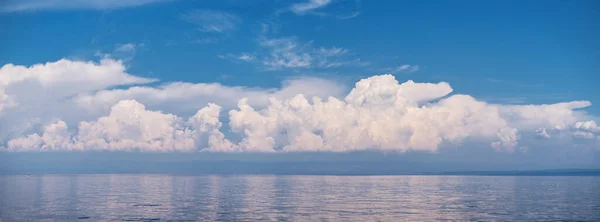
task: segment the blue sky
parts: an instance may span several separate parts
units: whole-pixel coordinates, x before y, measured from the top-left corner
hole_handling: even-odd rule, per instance
[[[379,74],[406,64],[420,66],[419,71],[394,73],[399,80],[432,81],[449,81],[457,91],[490,101],[509,103],[551,103],[566,100],[588,100],[595,104],[600,102],[595,85],[600,67],[599,42],[597,1],[469,1],[447,2],[434,1],[374,2],[348,0],[335,1],[301,15],[286,10],[294,4],[290,1],[253,0],[249,1],[173,1],[156,2],[128,7],[108,8],[37,8],[0,14],[3,33],[1,45],[0,62],[27,65],[64,58],[79,58],[92,59],[97,52],[111,53],[118,44],[141,44],[129,65],[131,72],[141,76],[156,77],[166,81],[221,82],[225,84],[267,87],[276,87],[282,78],[292,75],[323,75],[355,81],[361,77]],[[217,57],[226,54],[256,53],[263,50],[258,43],[262,35],[268,38],[295,38],[299,45],[311,43],[311,47],[336,47],[348,50],[348,62],[358,59],[368,65],[352,65],[330,68],[286,68],[274,71],[265,70],[264,66]],[[202,25],[187,21],[183,15],[195,13],[195,10],[211,10],[216,13],[226,13],[236,18],[229,29],[213,32],[200,30]],[[263,24],[271,28],[266,35],[262,32]],[[591,106],[588,111],[599,114],[598,108]],[[20,1],[7,1],[5,8]]]
[[[369,148],[427,151],[485,144],[503,152],[530,152],[550,146],[575,148],[597,155],[600,144],[598,75],[600,70],[600,29],[598,25],[600,4],[596,1],[401,1],[321,0],[280,1],[276,0],[221,1],[161,0],[106,1],[92,0],[71,1],[7,0],[0,5],[0,146],[12,150],[87,150],[90,146],[124,150],[135,147],[145,150],[193,150],[206,146],[219,151],[274,151],[282,150],[339,151],[341,146],[355,151]],[[313,100],[314,95],[326,101],[323,107]],[[268,101],[272,97],[283,104]]]

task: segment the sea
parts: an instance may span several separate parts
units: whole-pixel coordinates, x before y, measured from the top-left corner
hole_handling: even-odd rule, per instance
[[[255,221],[487,221],[600,221],[600,176],[472,176],[317,176],[267,175],[142,175],[99,175],[10,175],[0,176],[0,221]]]

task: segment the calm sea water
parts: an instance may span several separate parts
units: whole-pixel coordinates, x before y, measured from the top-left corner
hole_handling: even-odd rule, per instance
[[[0,176],[0,221],[68,221],[73,220],[104,221],[110,220],[125,221],[171,220],[178,221],[421,221],[444,220],[499,220],[504,221],[527,220],[569,220],[600,221],[600,177],[550,177],[468,176],[218,176],[123,175],[37,175],[33,176]]]

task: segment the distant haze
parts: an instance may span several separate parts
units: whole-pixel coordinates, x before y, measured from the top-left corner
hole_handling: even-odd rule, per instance
[[[408,174],[434,172],[467,171],[501,171],[524,170],[563,169],[579,169],[600,168],[596,156],[586,163],[564,159],[562,161],[548,162],[539,161],[533,156],[520,156],[516,157],[512,154],[497,155],[479,154],[471,154],[474,158],[461,158],[454,155],[456,152],[432,154],[423,152],[399,153],[364,152],[334,153],[239,153],[235,154],[219,153],[155,153],[121,152],[47,152],[43,153],[0,153],[0,174],[29,174],[52,173],[66,174],[97,173],[158,173],[181,174],[333,174],[351,175]]]

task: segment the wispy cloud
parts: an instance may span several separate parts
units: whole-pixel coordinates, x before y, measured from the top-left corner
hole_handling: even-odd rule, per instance
[[[202,38],[190,41],[193,43],[202,44],[209,44],[218,43],[219,41],[219,39],[218,38],[210,37],[205,37],[207,38]]]
[[[348,51],[347,49],[334,47],[330,48],[326,48],[322,47],[318,49],[318,53],[319,53],[326,56],[334,56],[346,54]]]
[[[365,66],[369,64],[356,57],[347,49],[340,47],[315,47],[312,41],[303,44],[294,37],[272,38],[260,37],[258,41],[259,50],[253,53],[230,54],[222,55],[218,55],[218,58],[249,62],[267,70],[271,70],[292,69],[301,68],[305,69],[310,68],[331,68],[345,66]]]
[[[255,53],[244,53],[237,55],[230,54],[222,58],[224,58],[240,60],[253,63],[267,70],[295,69],[298,68],[330,68],[353,65],[356,66],[362,66],[368,64],[355,57],[347,49],[340,47],[315,47],[312,41],[304,43],[298,41],[296,37],[270,38],[260,37],[258,41],[259,45],[259,51]]]
[[[0,3],[0,12],[15,12],[24,11],[47,10],[72,9],[99,9],[97,10],[129,7],[140,6],[146,4],[170,0],[2,0]]]
[[[314,12],[314,10],[325,7],[330,4],[333,0],[308,0],[308,2],[299,3],[293,4],[290,8],[290,10],[296,14],[301,15],[308,14],[306,13]]]
[[[274,34],[278,33],[281,28],[281,24],[278,23],[278,22],[270,20],[267,20],[260,23],[259,23],[261,28],[260,31],[260,35],[263,36]]]
[[[118,59],[122,61],[127,62],[131,61],[135,56],[137,51],[145,47],[145,43],[125,43],[121,44],[116,44],[112,49],[105,51],[96,51],[93,55],[100,58],[109,59]]]
[[[295,39],[291,38],[280,38],[276,39],[264,39],[260,40],[260,46],[267,49],[270,54],[263,59],[262,64],[269,69],[294,68],[306,68],[311,67],[313,61],[313,57],[309,54],[308,49],[310,44],[306,44],[302,45],[298,43]]]
[[[421,67],[418,65],[403,64],[403,65],[393,68],[389,68],[384,70],[385,72],[398,73],[403,72],[407,72],[411,73],[414,72],[419,71]]]
[[[231,54],[222,55],[218,55],[216,56],[222,59],[231,59],[243,61],[248,62],[252,62],[256,60],[256,58],[254,55],[246,53],[242,53],[238,55],[229,53]]]
[[[128,43],[126,44],[118,44],[115,50],[117,52],[135,52],[137,45],[132,43]]]
[[[335,17],[340,20],[344,20],[351,19],[357,17],[362,13],[359,12],[355,12],[350,15],[339,15]]]
[[[237,59],[245,61],[252,61],[256,59],[253,55],[245,54],[243,54],[239,56],[238,55]]]
[[[362,13],[358,11],[358,3],[354,12],[351,11],[343,13],[337,12],[325,12],[322,10],[332,4],[335,0],[305,0],[304,2],[293,4],[289,8],[282,11],[290,11],[298,15],[316,15],[324,17],[329,17],[336,18],[339,20],[344,20],[351,19],[357,17]]]
[[[190,23],[197,25],[199,30],[203,32],[220,33],[231,31],[235,30],[242,21],[239,17],[233,14],[221,11],[209,10],[203,10],[199,9],[188,12],[181,15],[181,19]]]

